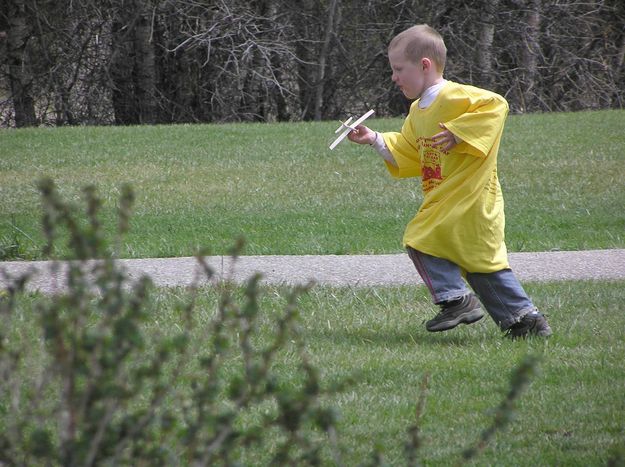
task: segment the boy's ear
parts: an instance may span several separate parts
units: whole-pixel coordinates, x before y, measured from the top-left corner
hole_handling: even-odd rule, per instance
[[[429,58],[425,57],[421,59],[421,63],[423,71],[429,70],[433,65],[432,61]]]

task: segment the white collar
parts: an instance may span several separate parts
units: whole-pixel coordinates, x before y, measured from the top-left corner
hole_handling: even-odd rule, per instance
[[[447,80],[442,80],[442,81],[427,88],[422,94],[419,100],[418,106],[422,109],[429,107],[444,86],[447,82]]]

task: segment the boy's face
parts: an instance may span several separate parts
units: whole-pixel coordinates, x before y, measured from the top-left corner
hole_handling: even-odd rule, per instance
[[[399,46],[389,50],[389,60],[392,71],[392,80],[400,89],[408,99],[415,99],[421,96],[424,90],[432,84],[428,82],[427,66],[431,64],[430,59],[423,59],[418,63],[408,60],[405,55],[403,47]],[[426,60],[429,63],[422,63]]]

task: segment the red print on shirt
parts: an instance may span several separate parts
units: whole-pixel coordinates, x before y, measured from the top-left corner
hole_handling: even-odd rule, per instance
[[[441,163],[441,151],[433,145],[432,141],[428,138],[421,137],[417,139],[417,144],[421,153],[422,186],[425,193],[439,185],[443,179]]]
[[[422,171],[423,171],[422,175],[423,181],[426,181],[431,179],[435,179],[442,180],[441,169],[440,165],[439,165],[435,167],[423,167]]]

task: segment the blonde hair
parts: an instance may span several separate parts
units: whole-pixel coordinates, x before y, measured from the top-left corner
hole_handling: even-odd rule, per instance
[[[441,35],[434,29],[426,24],[422,24],[413,26],[396,35],[391,41],[388,47],[389,50],[399,47],[403,47],[405,58],[412,62],[416,63],[423,58],[429,58],[436,66],[437,71],[442,74],[445,67],[447,49]]]

